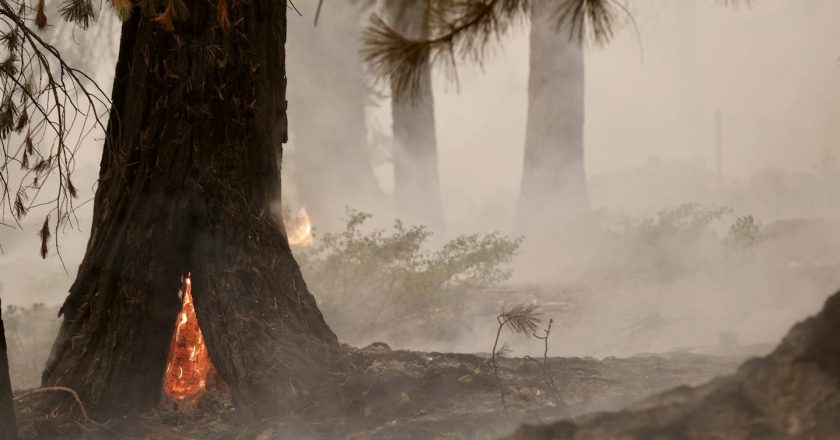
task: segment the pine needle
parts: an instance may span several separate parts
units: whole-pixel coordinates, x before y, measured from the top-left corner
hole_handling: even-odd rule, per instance
[[[122,22],[127,22],[130,18],[134,8],[133,2],[130,0],[111,0],[111,4],[116,14]]]
[[[43,30],[46,28],[48,21],[45,12],[45,0],[38,0],[36,11],[36,15],[35,22],[36,26],[39,30]]]
[[[507,324],[510,329],[517,334],[526,335],[533,335],[542,321],[542,316],[537,310],[539,306],[533,305],[517,304],[506,310],[504,308],[499,317],[500,321]]]
[[[495,354],[496,358],[502,359],[509,358],[512,352],[512,351],[511,347],[509,343],[503,343],[503,345],[497,350]]]
[[[217,7],[217,20],[218,24],[223,32],[228,32],[230,28],[230,22],[228,8],[226,0],[218,0]]]
[[[75,23],[83,29],[87,29],[92,21],[95,19],[95,12],[93,4],[90,0],[64,0],[59,11],[64,20]]]
[[[41,240],[41,248],[40,252],[42,257],[42,259],[46,259],[48,251],[48,242],[51,236],[49,224],[49,215],[47,215],[44,223],[39,233]]]

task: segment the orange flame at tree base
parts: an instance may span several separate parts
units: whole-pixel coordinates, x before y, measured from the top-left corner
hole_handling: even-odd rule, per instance
[[[189,273],[182,281],[182,287],[180,293],[182,297],[181,309],[178,315],[167,362],[164,378],[164,394],[180,403],[184,402],[195,403],[206,388],[208,379],[216,376],[216,371],[210,359],[196,315],[191,292],[191,281]]]

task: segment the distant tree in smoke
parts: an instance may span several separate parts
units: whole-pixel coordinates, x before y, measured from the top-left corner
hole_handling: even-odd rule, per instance
[[[584,82],[582,42],[587,38],[599,44],[611,39],[616,10],[622,7],[611,0],[573,0],[551,1],[507,0],[467,0],[461,1],[429,0],[423,38],[412,35],[378,17],[374,16],[365,36],[365,56],[373,71],[381,77],[389,79],[394,97],[398,100],[417,101],[425,92],[430,60],[441,64],[454,76],[457,63],[462,59],[481,63],[489,47],[500,40],[513,25],[531,18],[531,70],[529,82],[529,109],[521,192],[517,215],[517,230],[530,232],[566,218],[579,216],[589,210],[583,159],[583,94]]]
[[[530,65],[528,91],[528,109],[523,167],[516,221],[518,231],[531,235],[544,233],[561,226],[564,220],[573,220],[587,213],[589,204],[584,164],[584,52],[582,47],[563,28],[558,32],[555,22],[545,12],[545,8],[534,5],[531,12],[530,49]]]
[[[396,78],[391,79],[393,130],[394,139],[393,146],[395,188],[394,187],[395,215],[411,224],[425,225],[440,236],[444,236],[445,226],[438,165],[438,153],[435,129],[434,103],[430,59],[420,66],[419,89],[411,100],[399,99],[400,85]],[[387,0],[385,5],[389,23],[401,34],[409,38],[421,39],[429,37],[427,16],[432,13],[433,1]]]
[[[288,76],[298,86],[289,89],[289,116],[292,121],[290,147],[294,150],[289,159],[293,164],[293,180],[298,204],[306,206],[317,229],[329,231],[339,228],[345,205],[369,211],[380,211],[387,201],[374,173],[372,151],[373,147],[369,141],[366,109],[373,101],[373,92],[364,73],[359,42],[363,27],[363,18],[373,5],[370,1],[342,1],[326,2],[319,12],[317,26],[312,25],[317,5],[310,3],[311,8],[302,10],[303,17],[295,14],[289,16],[288,44],[287,49],[289,53]]]

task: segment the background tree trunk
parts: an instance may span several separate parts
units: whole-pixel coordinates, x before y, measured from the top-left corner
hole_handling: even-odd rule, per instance
[[[344,215],[346,206],[365,212],[379,212],[388,203],[373,171],[373,146],[369,143],[366,119],[366,106],[372,101],[370,88],[366,81],[359,52],[362,27],[360,6],[354,2],[344,0],[327,3],[322,10],[318,26],[314,27],[312,22],[317,2],[310,2],[307,18],[292,16],[290,26],[289,54],[292,61],[288,63],[289,75],[295,86],[289,93],[290,117],[293,122],[291,145],[294,149],[294,181],[299,203],[306,206],[314,225],[320,231],[333,231],[343,229],[344,225],[340,220]]]
[[[2,303],[0,303],[0,440],[15,440],[17,437],[17,430],[14,410],[13,397],[9,373],[9,367],[4,327],[2,319]]]
[[[517,228],[519,232],[532,233],[554,228],[561,221],[578,217],[587,212],[589,207],[584,164],[583,130],[584,126],[584,54],[579,44],[571,39],[568,30],[556,30],[556,19],[535,7],[531,15],[529,92],[527,129],[520,197],[517,215]]]
[[[431,70],[428,59],[422,71],[419,94],[412,99],[393,100],[394,91],[392,86],[392,102],[394,171],[395,187],[394,191],[396,217],[412,225],[424,225],[441,237],[446,233],[439,174]],[[428,38],[425,15],[429,13],[429,2],[414,0],[392,0],[389,5],[390,22],[396,31],[410,38]]]
[[[279,197],[279,167],[275,157],[286,137],[285,62],[286,1],[255,0],[230,4],[231,30],[224,35],[217,24],[216,2],[191,2],[187,19],[175,23],[175,32],[168,32],[136,8],[130,21],[124,24],[112,96],[113,106],[102,157],[91,234],[83,262],[61,312],[65,316],[43,375],[43,386],[64,386],[77,390],[89,411],[102,419],[154,406],[160,400],[166,359],[179,306],[180,276],[192,271],[192,290],[198,319],[213,363],[230,388],[238,411],[251,420],[274,416],[294,406],[316,384],[337,341],[321,315],[300,274],[278,220],[271,215],[269,205]],[[72,409],[64,399],[51,403]]]

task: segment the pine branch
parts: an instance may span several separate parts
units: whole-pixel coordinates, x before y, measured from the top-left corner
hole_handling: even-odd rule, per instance
[[[0,221],[5,222],[8,215],[19,228],[22,219],[34,209],[45,206],[50,208],[39,231],[42,256],[46,257],[51,237],[58,250],[59,229],[69,225],[73,227],[74,200],[78,194],[71,180],[75,153],[92,128],[104,130],[103,117],[108,107],[107,95],[84,73],[69,66],[55,47],[44,41],[37,31],[47,25],[44,1],[33,1],[31,6],[24,0],[0,0],[0,34],[7,57],[0,64],[0,146],[3,155],[0,164]],[[91,0],[65,0],[60,7],[61,15],[81,26],[87,26],[94,17]],[[48,220],[54,215],[55,223]]]
[[[538,311],[538,306],[533,304],[528,305],[522,304],[518,304],[508,309],[504,309],[497,318],[502,325],[508,325],[511,330],[516,333],[522,335],[533,335],[542,321],[542,316]]]
[[[615,19],[614,0],[426,0],[431,12],[427,18],[428,38],[410,38],[395,30],[392,23],[388,23],[375,13],[363,35],[364,46],[362,53],[373,73],[381,80],[390,80],[395,99],[400,100],[407,96],[413,100],[420,91],[420,79],[427,62],[442,64],[452,78],[457,78],[457,61],[466,60],[481,64],[489,48],[500,41],[513,26],[526,20],[532,8],[553,7],[558,31],[568,29],[570,37],[581,42],[590,39],[597,44],[603,44],[611,38]]]

